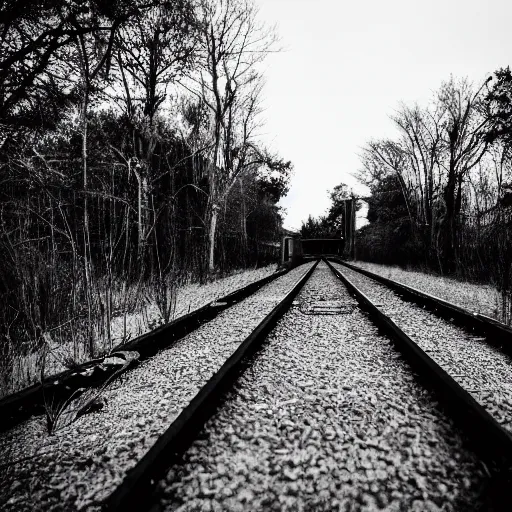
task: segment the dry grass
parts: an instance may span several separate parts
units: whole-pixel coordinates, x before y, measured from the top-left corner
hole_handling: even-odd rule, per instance
[[[356,261],[356,265],[367,270],[409,286],[413,287],[467,309],[486,315],[501,321],[501,295],[495,287],[488,285],[475,284],[413,270],[405,270],[396,266],[389,266],[360,261]]]
[[[275,264],[255,270],[236,270],[230,275],[204,285],[194,282],[190,282],[177,288],[169,287],[168,293],[174,295],[168,297],[167,304],[173,306],[166,311],[162,311],[162,297],[156,298],[153,290],[148,285],[137,291],[123,289],[117,286],[113,294],[113,304],[115,313],[110,320],[108,318],[98,319],[93,327],[94,344],[96,354],[107,354],[114,347],[125,341],[135,338],[165,323],[164,315],[171,313],[170,320],[176,319],[209,303],[251,282],[261,279],[275,271]],[[25,355],[12,354],[12,362],[10,366],[10,375],[4,377],[5,383],[0,390],[0,397],[10,394],[39,381],[42,368],[45,376],[53,375],[90,359],[89,351],[86,343],[76,341],[83,339],[83,333],[77,330],[78,323],[71,323],[65,326],[66,332],[55,332],[55,337],[50,333],[45,334],[46,346]],[[132,300],[136,294],[140,295],[137,300]],[[126,296],[131,297],[128,302]]]

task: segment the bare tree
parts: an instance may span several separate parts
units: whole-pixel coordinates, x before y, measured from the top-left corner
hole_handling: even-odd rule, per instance
[[[363,150],[363,159],[364,173],[370,181],[383,175],[390,172],[395,174],[399,182],[406,205],[411,225],[411,228],[414,232],[416,224],[416,218],[413,211],[412,204],[415,193],[415,188],[414,183],[411,179],[409,171],[409,159],[407,154],[403,147],[397,142],[390,140],[383,140],[379,141],[370,141]]]
[[[414,176],[417,196],[416,201],[416,216],[419,229],[426,237],[426,247],[431,247],[435,229],[434,214],[434,199],[436,190],[436,172],[438,175],[438,162],[441,157],[441,132],[440,121],[443,115],[443,107],[439,105],[423,109],[416,105],[412,108],[402,104],[392,119],[400,129],[402,133],[400,145],[408,159],[409,166]]]
[[[189,0],[180,0],[171,3],[167,2],[156,5],[135,17],[119,31],[116,41],[116,60],[118,75],[123,90],[122,109],[129,122],[131,146],[131,154],[122,155],[117,151],[123,162],[136,177],[138,186],[138,241],[140,258],[150,232],[150,191],[152,182],[158,174],[161,178],[162,173],[153,169],[153,159],[157,145],[163,136],[162,110],[168,102],[169,89],[176,83],[176,79],[192,64],[196,45],[196,25],[194,8]]]
[[[457,252],[458,216],[461,210],[463,183],[471,169],[477,165],[485,154],[489,144],[484,137],[487,129],[488,119],[482,115],[483,90],[489,79],[475,92],[466,79],[456,82],[453,78],[448,82],[443,84],[438,95],[438,101],[444,112],[441,122],[441,146],[442,150],[437,161],[446,174],[442,195],[445,211],[441,214],[437,243],[439,258],[442,265],[442,270],[449,273],[455,271]]]
[[[215,267],[215,241],[218,215],[227,194],[235,182],[238,175],[254,164],[255,143],[261,84],[259,66],[267,54],[275,48],[276,39],[273,30],[266,27],[257,20],[257,10],[252,0],[201,0],[199,8],[200,43],[199,60],[199,69],[189,75],[183,82],[184,87],[193,94],[208,108],[211,119],[209,126],[209,137],[212,143],[209,149],[208,184],[208,201],[206,217],[208,266],[211,273]]]
[[[153,2],[142,0],[125,1],[117,0],[108,3],[97,0],[86,2],[77,2],[70,0],[56,0],[51,2],[26,0],[12,2],[4,2],[0,10],[1,29],[0,34],[0,44],[2,51],[0,59],[0,117],[5,123],[29,126],[33,125],[40,105],[55,101],[56,95],[63,101],[74,87],[73,76],[69,76],[69,66],[66,65],[70,49],[75,46],[77,39],[93,36],[97,42],[102,41],[102,49],[98,69],[108,66],[111,57],[113,36],[118,29],[136,13],[148,8]],[[37,125],[45,125],[47,120],[39,116]]]

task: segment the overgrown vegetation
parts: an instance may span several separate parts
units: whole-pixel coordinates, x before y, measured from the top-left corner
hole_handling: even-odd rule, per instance
[[[361,156],[363,165],[358,175],[360,180],[370,188],[368,219],[370,223],[358,232],[357,251],[358,258],[374,262],[418,267],[461,278],[493,283],[502,294],[500,320],[510,323],[512,310],[511,296],[512,244],[512,138],[512,80],[509,68],[499,71],[476,88],[466,80],[451,79],[443,84],[426,107],[401,105],[391,118],[400,135],[394,140],[373,140],[366,145]]]
[[[292,164],[269,152],[259,141],[262,85],[261,63],[269,51],[277,50],[275,33],[260,23],[253,0],[183,0],[142,2],[138,0],[80,0],[21,1],[4,4],[0,16],[2,21],[0,67],[0,255],[3,261],[0,270],[0,375],[3,394],[36,380],[46,352],[66,365],[109,353],[121,340],[112,338],[112,319],[144,308],[149,303],[157,304],[163,323],[173,318],[176,287],[188,279],[206,280],[242,264],[255,266],[271,262],[278,254],[272,243],[280,238],[281,218],[277,202],[287,189]]]

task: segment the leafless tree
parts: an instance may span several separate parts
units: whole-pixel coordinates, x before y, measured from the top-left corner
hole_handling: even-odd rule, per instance
[[[475,92],[470,83],[466,80],[457,81],[453,79],[443,84],[438,95],[438,102],[442,106],[443,114],[441,121],[441,141],[440,146],[442,150],[438,155],[437,162],[446,174],[442,195],[444,206],[444,211],[441,216],[437,244],[441,262],[446,272],[454,272],[456,262],[458,226],[458,216],[461,210],[463,183],[471,169],[477,165],[485,154],[489,144],[485,138],[488,119],[481,114],[482,92],[489,79]]]
[[[415,230],[416,220],[413,209],[412,204],[416,190],[409,173],[409,159],[407,154],[403,147],[397,142],[390,140],[381,140],[379,141],[370,141],[363,150],[363,157],[364,173],[372,179],[372,177],[379,177],[384,169],[384,173],[391,172],[397,176],[407,208],[412,230]]]
[[[194,7],[189,0],[180,0],[171,3],[167,2],[156,5],[136,16],[118,32],[115,45],[117,70],[123,93],[121,100],[122,110],[129,120],[131,145],[131,154],[121,155],[120,148],[116,149],[123,162],[136,177],[139,191],[138,212],[138,242],[140,255],[150,233],[150,190],[153,181],[159,173],[153,168],[153,156],[158,143],[162,136],[163,117],[162,110],[169,102],[169,95],[179,76],[192,65],[196,48],[196,24]]]
[[[194,95],[208,108],[211,120],[209,124],[209,136],[211,143],[209,154],[208,183],[208,200],[206,220],[208,247],[208,267],[211,273],[215,269],[214,250],[218,215],[226,196],[239,174],[251,166],[252,154],[254,149],[261,88],[260,65],[268,53],[275,49],[276,37],[273,31],[258,21],[256,6],[252,0],[201,0],[199,8],[200,43],[198,70],[190,75],[182,83],[187,90]]]
[[[434,237],[435,222],[434,215],[434,199],[436,191],[436,174],[438,175],[438,162],[440,158],[441,146],[441,139],[440,120],[443,114],[443,106],[437,105],[422,110],[417,104],[411,108],[402,103],[392,119],[400,129],[402,134],[400,145],[408,160],[409,167],[413,174],[415,183],[415,189],[418,196],[416,200],[416,217],[418,225],[427,237],[426,243],[429,248]]]

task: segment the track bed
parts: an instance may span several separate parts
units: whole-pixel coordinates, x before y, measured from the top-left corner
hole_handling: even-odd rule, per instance
[[[396,292],[362,274],[347,268],[339,264],[333,263],[334,267],[349,279],[374,302],[380,304],[383,311],[426,352],[435,361],[444,369],[490,413],[503,427],[512,432],[512,360],[510,356],[486,341],[485,337],[473,334],[400,297]]]
[[[474,510],[480,502],[490,477],[460,432],[438,406],[436,400],[416,379],[386,338],[380,335],[324,263],[320,263],[298,298],[294,307],[284,316],[264,347],[238,382],[235,389],[227,394],[222,406],[184,456],[182,464],[173,466],[157,489],[157,510],[379,510],[442,510]],[[311,314],[320,302],[344,304],[343,314]]]
[[[424,374],[420,379],[398,352],[389,338],[380,334],[369,315],[362,310],[325,263],[320,262],[285,316],[278,320],[293,297],[312,269],[311,262],[284,275],[130,372],[107,393],[107,405],[100,414],[89,414],[49,438],[43,431],[43,418],[33,418],[3,435],[1,448],[4,461],[0,507],[9,511],[128,510],[172,511],[220,510],[492,510],[491,501],[503,480],[495,479],[501,468],[493,458],[476,451],[474,442],[439,403]],[[215,393],[205,393],[237,356],[237,364],[225,376]],[[244,349],[260,329],[261,350],[252,354]],[[188,414],[194,403],[208,405],[201,417]],[[182,432],[192,432],[181,446],[175,442],[178,423]],[[398,307],[386,312],[403,318],[404,311]],[[174,439],[174,444],[164,444],[164,439]]]

